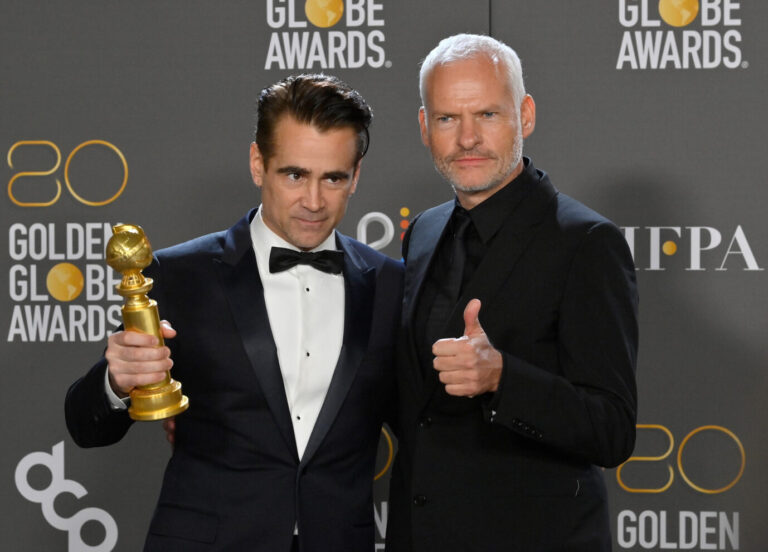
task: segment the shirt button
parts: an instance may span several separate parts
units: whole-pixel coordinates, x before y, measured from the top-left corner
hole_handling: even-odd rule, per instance
[[[420,420],[418,424],[420,428],[425,428],[430,426],[433,420],[429,417],[425,417]]]
[[[425,505],[427,501],[427,497],[423,495],[417,495],[413,497],[413,504],[416,506],[423,506]]]

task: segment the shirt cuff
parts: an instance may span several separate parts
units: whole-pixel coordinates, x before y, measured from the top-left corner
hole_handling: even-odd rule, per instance
[[[109,370],[107,365],[105,372],[105,390],[112,410],[120,411],[128,409],[130,401],[130,397],[121,398],[116,395],[112,389],[109,382]]]

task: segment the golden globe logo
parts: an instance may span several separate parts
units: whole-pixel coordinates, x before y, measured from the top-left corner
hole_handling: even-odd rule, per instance
[[[9,254],[12,263],[9,270],[9,298],[13,305],[10,314],[7,342],[33,343],[38,342],[89,342],[103,340],[120,322],[121,298],[114,289],[121,278],[104,264],[104,248],[112,233],[110,224],[101,222],[85,223],[68,222],[64,224],[46,223],[34,223],[30,225],[15,223],[10,226],[8,234]]]
[[[296,70],[313,70],[370,67],[374,68],[391,67],[391,62],[387,60],[384,48],[385,36],[381,29],[384,25],[382,0],[266,0],[266,22],[272,30],[265,63],[265,69]],[[325,30],[343,23],[346,28],[342,30]]]
[[[733,0],[625,0],[619,0],[618,20],[625,29],[619,50],[616,69],[712,69],[723,67],[730,69],[747,67],[748,63],[742,60],[740,3]]]

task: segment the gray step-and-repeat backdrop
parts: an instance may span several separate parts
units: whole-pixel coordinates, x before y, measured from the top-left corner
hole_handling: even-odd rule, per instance
[[[141,548],[170,450],[159,423],[137,424],[119,445],[82,451],[68,438],[63,419],[63,398],[68,385],[92,364],[119,318],[120,300],[112,290],[117,278],[102,260],[112,222],[141,223],[156,248],[227,227],[259,200],[246,165],[256,95],[262,87],[292,72],[333,72],[359,89],[375,108],[373,137],[360,185],[340,229],[398,258],[401,231],[414,214],[452,195],[434,171],[417,133],[418,63],[440,38],[458,32],[489,33],[516,48],[523,60],[528,89],[538,103],[537,129],[525,149],[560,189],[604,213],[623,228],[637,265],[641,299],[638,442],[633,459],[605,474],[610,493],[615,550],[768,550],[768,418],[765,407],[768,337],[766,186],[765,106],[768,4],[754,0],[480,0],[334,0],[327,7],[333,17],[320,21],[306,13],[318,0],[112,2],[3,0],[0,21],[0,178],[8,192],[1,199],[0,331],[2,370],[0,405],[0,547],[4,550],[134,551]],[[383,437],[375,509],[380,543],[388,515],[386,494],[391,443]]]

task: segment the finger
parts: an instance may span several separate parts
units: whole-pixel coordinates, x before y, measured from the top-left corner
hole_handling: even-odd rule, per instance
[[[164,430],[166,434],[166,438],[171,445],[175,444],[174,443],[175,431],[175,418],[171,417],[163,420],[162,424]]]
[[[436,356],[451,356],[459,354],[470,340],[466,335],[459,338],[447,338],[441,339],[435,342],[432,347],[432,353]]]
[[[137,374],[131,373],[119,373],[113,372],[112,375],[116,386],[124,393],[130,393],[131,390],[136,387],[158,383],[164,380],[166,376],[166,372],[161,372],[141,373]]]
[[[173,365],[165,361],[170,361],[170,349],[167,347],[126,347],[118,345],[109,345],[105,354],[108,362],[113,364],[122,363],[142,363],[165,362],[165,370],[169,369]]]
[[[465,325],[464,334],[466,336],[474,335],[478,333],[484,333],[479,321],[479,314],[481,305],[481,301],[477,299],[472,299],[465,308],[463,315]]]
[[[153,335],[129,330],[125,331],[117,332],[109,336],[108,343],[114,343],[126,347],[155,347],[160,343],[157,337]]]
[[[459,355],[441,356],[436,356],[433,360],[433,368],[440,372],[449,372],[472,371],[472,362],[463,354],[457,354]]]
[[[465,384],[446,384],[445,389],[446,393],[453,396],[466,397],[472,398],[476,393],[473,392],[472,387]]]
[[[177,334],[176,330],[172,326],[167,320],[162,320],[160,324],[161,331],[164,339],[170,339],[176,336]]]

